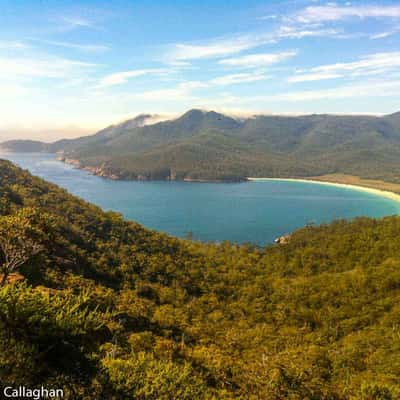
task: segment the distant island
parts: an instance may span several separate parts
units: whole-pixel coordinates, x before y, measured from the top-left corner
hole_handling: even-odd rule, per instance
[[[307,178],[316,177],[341,183],[356,179],[363,181],[363,185],[400,192],[400,138],[400,112],[386,116],[338,115],[273,116],[259,115],[250,118],[240,119],[214,112],[194,109],[187,112],[177,119],[149,124],[153,116],[146,113],[117,125],[112,125],[90,136],[48,143],[35,141],[15,140],[2,143],[1,148],[16,152],[46,152],[57,153],[60,160],[87,170],[96,175],[113,179],[209,181],[240,181],[252,177]],[[381,188],[388,183],[394,184],[390,189]]]

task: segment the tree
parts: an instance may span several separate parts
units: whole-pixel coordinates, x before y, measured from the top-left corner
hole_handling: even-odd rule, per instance
[[[0,246],[2,261],[0,268],[1,279],[0,280],[0,288],[6,284],[10,274],[15,273],[34,256],[42,251],[44,247],[40,244],[40,240],[43,235],[39,228],[33,224],[34,220],[37,215],[37,210],[27,208],[20,210],[13,215],[0,217]]]

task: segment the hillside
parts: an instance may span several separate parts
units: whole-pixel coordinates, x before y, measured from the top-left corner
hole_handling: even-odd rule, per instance
[[[272,399],[322,399],[397,399],[400,395],[400,326],[400,217],[390,217],[379,220],[362,218],[349,222],[341,221],[318,227],[308,227],[295,232],[287,245],[257,248],[226,243],[216,245],[180,240],[144,228],[136,223],[124,221],[118,214],[101,210],[5,161],[0,161],[0,275],[7,272],[5,252],[23,261],[17,273],[13,273],[0,290],[0,381],[12,385],[64,387],[67,399]]]
[[[176,119],[143,126],[143,119],[150,117],[145,115],[116,126],[109,127],[92,136],[71,140],[60,141],[50,144],[28,143],[24,141],[5,142],[1,145],[12,151],[22,151],[42,149],[52,152],[63,152],[66,160],[70,159],[97,174],[125,179],[169,179],[240,180],[249,176],[258,177],[302,177],[333,174],[345,174],[357,176],[364,179],[372,179],[400,183],[400,122],[399,113],[383,117],[361,116],[314,115],[294,117],[272,116],[258,116],[240,121],[212,111],[191,110]]]

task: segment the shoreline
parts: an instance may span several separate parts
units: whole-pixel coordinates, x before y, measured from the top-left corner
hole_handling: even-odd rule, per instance
[[[150,178],[143,175],[139,175],[136,177],[125,177],[121,175],[114,171],[108,170],[105,164],[98,166],[89,166],[83,165],[81,161],[77,159],[74,159],[62,156],[60,156],[55,159],[58,161],[72,166],[77,169],[83,170],[88,172],[92,175],[101,177],[107,179],[123,181],[137,181],[141,182],[152,181],[166,181],[164,182],[172,181],[194,183],[236,183],[245,182],[248,180],[245,178],[240,178],[227,180],[219,179],[210,179],[196,178],[186,177],[178,179],[170,177],[155,179]]]
[[[315,184],[326,185],[348,189],[366,192],[383,197],[396,201],[400,204],[400,194],[395,193],[390,191],[384,190],[363,186],[351,184],[333,182],[329,181],[325,181],[313,179],[301,178],[260,178],[248,177],[247,179],[249,182],[254,181],[277,181],[298,182]]]
[[[302,178],[280,178],[258,177],[248,177],[235,180],[210,180],[204,179],[184,178],[176,181],[188,182],[223,183],[232,183],[266,181],[275,181],[298,182],[324,185],[328,185],[341,188],[365,192],[389,199],[399,203],[400,205],[400,193],[388,190],[380,189],[365,185],[359,185],[351,183],[344,183],[336,182],[327,174],[326,178],[318,179],[318,177]],[[56,160],[73,166],[78,169],[85,170],[93,175],[102,177],[107,179],[118,180],[125,180],[115,175],[105,174],[101,167],[86,167],[81,165],[79,160],[69,159],[65,157],[55,157]],[[0,148],[0,154],[14,153],[13,152],[7,151],[3,148]],[[137,181],[143,179],[127,179],[130,180]],[[165,179],[165,181],[172,181],[169,179]],[[145,181],[149,181],[147,178]]]

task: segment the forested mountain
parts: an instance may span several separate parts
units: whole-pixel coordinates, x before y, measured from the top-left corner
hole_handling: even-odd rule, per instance
[[[318,227],[307,227],[294,233],[288,244],[261,248],[228,244],[205,244],[173,238],[144,228],[136,223],[125,221],[116,213],[103,211],[5,161],[0,162],[0,382],[15,386],[64,388],[67,399],[233,399],[310,400],[399,399],[400,390],[400,217],[389,217],[379,220],[360,218],[350,222],[341,221]]]
[[[363,116],[313,115],[293,117],[275,116],[257,116],[240,121],[212,111],[191,110],[177,119],[144,126],[130,122],[108,128],[92,136],[42,146],[50,151],[64,151],[66,158],[79,160],[81,166],[91,168],[95,173],[127,179],[182,179],[235,180],[247,177],[301,177],[337,173],[356,175],[365,178],[378,179],[400,183],[400,118],[399,113],[383,117]],[[1,145],[12,150],[24,150],[29,146],[14,141]]]

